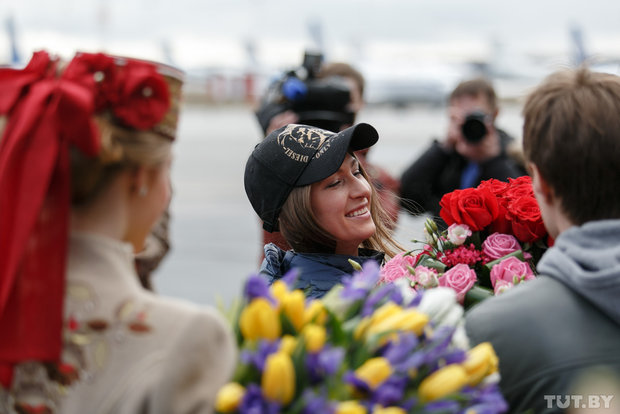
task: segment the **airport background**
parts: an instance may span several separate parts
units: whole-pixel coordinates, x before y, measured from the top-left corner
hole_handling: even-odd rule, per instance
[[[528,90],[553,70],[587,61],[598,69],[620,74],[620,3],[609,0],[499,2],[495,1],[349,0],[282,1],[278,0],[176,0],[3,0],[0,4],[0,18],[5,30],[0,31],[0,64],[24,65],[33,51],[43,48],[67,58],[78,50],[99,51],[166,62],[184,69],[187,74],[186,99],[181,116],[173,170],[174,197],[171,208],[172,249],[153,276],[157,291],[203,303],[229,302],[240,293],[242,280],[257,269],[260,245],[259,223],[245,196],[242,179],[245,160],[262,135],[253,113],[257,98],[271,79],[283,71],[300,65],[305,50],[323,51],[326,59],[347,61],[360,69],[367,79],[367,104],[357,120],[373,124],[381,135],[379,143],[371,152],[369,158],[398,176],[433,137],[439,137],[446,128],[445,96],[460,79],[480,74],[492,78],[502,100],[502,109],[497,124],[519,139],[521,132],[520,104]],[[397,238],[405,244],[422,235],[422,221],[401,213]]]

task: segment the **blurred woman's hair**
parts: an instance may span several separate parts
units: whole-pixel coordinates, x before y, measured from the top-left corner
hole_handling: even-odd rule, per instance
[[[88,157],[74,147],[71,148],[71,201],[73,206],[81,206],[89,203],[121,171],[125,169],[141,167],[155,167],[165,162],[171,152],[172,142],[169,138],[151,131],[140,131],[127,129],[116,125],[104,117],[97,117],[96,121],[100,132],[101,148],[99,155],[93,158]]]

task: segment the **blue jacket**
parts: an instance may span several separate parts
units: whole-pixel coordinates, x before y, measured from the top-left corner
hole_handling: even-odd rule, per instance
[[[381,266],[385,254],[369,249],[359,249],[360,256],[354,256],[334,254],[312,253],[298,253],[291,250],[287,251],[282,250],[272,242],[264,246],[265,258],[261,266],[259,273],[266,277],[271,284],[282,277],[290,270],[296,268],[300,270],[299,278],[295,287],[306,291],[307,297],[319,298],[326,294],[333,286],[341,282],[344,277],[350,275],[354,270],[348,259],[354,260],[361,265],[368,260],[374,260]]]

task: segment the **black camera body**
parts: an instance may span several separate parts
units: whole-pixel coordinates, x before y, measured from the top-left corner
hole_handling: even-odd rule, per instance
[[[353,123],[355,114],[347,108],[351,98],[349,85],[344,79],[337,77],[317,78],[323,58],[321,54],[306,52],[302,66],[298,69],[287,72],[279,79],[270,85],[265,94],[258,109],[255,113],[262,129],[265,134],[273,117],[289,109],[299,116],[299,123],[314,126],[336,132],[344,125]]]
[[[488,115],[481,111],[475,111],[470,113],[466,116],[464,121],[461,126],[461,130],[465,139],[472,144],[477,144],[487,135],[488,131],[485,121],[488,119]]]

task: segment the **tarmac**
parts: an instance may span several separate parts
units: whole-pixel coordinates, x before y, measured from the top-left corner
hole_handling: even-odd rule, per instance
[[[152,276],[155,289],[159,294],[187,299],[195,303],[226,306],[241,294],[244,280],[259,269],[259,257],[262,250],[259,220],[246,197],[242,183],[246,159],[263,135],[249,105],[208,105],[186,104],[181,113],[178,137],[174,147],[174,158],[172,170],[173,196],[170,209],[171,215],[170,229],[171,249]],[[369,159],[398,177],[433,139],[441,136],[447,128],[446,108],[417,106],[402,108],[387,107],[363,108],[356,121],[371,123],[378,131],[381,139],[369,152]],[[395,238],[407,247],[413,247],[412,238],[422,238],[423,218],[400,213]],[[496,124],[519,140],[521,135],[522,122],[519,105],[511,104],[503,108]]]

